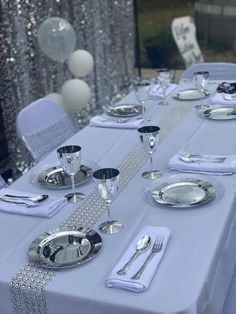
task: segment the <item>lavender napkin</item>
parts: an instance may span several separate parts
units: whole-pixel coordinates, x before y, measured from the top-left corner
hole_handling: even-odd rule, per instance
[[[117,118],[115,119],[111,117],[104,117],[103,115],[99,115],[94,117],[90,120],[90,126],[102,127],[107,128],[117,128],[132,129],[136,129],[142,125],[143,124],[143,120],[139,115],[138,119],[137,117],[129,118]]]
[[[26,215],[42,217],[51,217],[56,214],[59,210],[63,208],[67,202],[67,199],[64,197],[58,197],[50,196],[45,200],[41,202],[37,203],[32,207],[27,207],[26,205],[18,204],[7,202],[0,200],[0,211],[6,212],[14,214]],[[5,188],[0,190],[0,197],[1,197],[6,194],[17,195],[31,196],[35,196],[35,194],[18,191],[9,188]],[[24,199],[22,202],[32,205],[33,203]],[[14,201],[19,203],[22,201],[20,200],[16,200]]]
[[[113,269],[108,277],[105,282],[108,287],[114,287],[129,290],[135,292],[142,292],[148,289],[151,282],[154,276],[163,257],[170,235],[170,231],[167,227],[163,226],[146,226],[137,234],[125,251]],[[122,268],[134,253],[137,241],[145,235],[149,235],[151,238],[151,243],[150,248],[139,256],[131,265],[129,271],[124,275],[118,275],[117,271]],[[130,279],[139,269],[143,264],[151,251],[151,248],[154,242],[157,235],[164,235],[163,245],[161,251],[155,254],[155,255],[151,260],[139,280]]]
[[[216,92],[212,98],[210,99],[210,103],[216,105],[216,104],[223,105],[236,105],[236,94],[230,94],[220,93]]]
[[[236,168],[236,156],[230,155],[232,156],[227,156],[227,157],[223,162],[219,163],[209,161],[209,162],[203,161],[205,162],[185,162],[181,160],[180,159],[177,153],[176,155],[171,158],[168,163],[168,165],[171,170],[175,170],[179,171],[188,172],[203,173],[219,175],[231,174],[235,172]]]

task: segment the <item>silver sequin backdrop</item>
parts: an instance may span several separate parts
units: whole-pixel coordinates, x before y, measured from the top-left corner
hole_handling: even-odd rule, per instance
[[[16,116],[19,110],[34,100],[53,92],[60,93],[62,84],[68,79],[74,78],[68,69],[66,62],[62,63],[56,62],[45,56],[40,50],[37,40],[37,34],[40,24],[49,17],[60,17],[66,19],[73,27],[77,36],[76,49],[85,49],[93,55],[94,61],[94,70],[86,79],[91,89],[93,95],[87,108],[84,118],[85,120],[97,112],[102,106],[107,104],[116,95],[125,90],[131,81],[134,63],[134,33],[133,0],[43,0],[39,1],[33,0],[0,0],[0,103],[12,166],[16,170],[21,171],[20,165],[25,162],[25,156],[17,149],[18,143],[16,136],[15,125]]]

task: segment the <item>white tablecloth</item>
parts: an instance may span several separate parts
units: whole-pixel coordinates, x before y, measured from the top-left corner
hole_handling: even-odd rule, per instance
[[[220,314],[233,271],[236,253],[235,239],[236,235],[235,199],[235,176],[214,177],[225,189],[223,197],[217,201],[213,201],[203,206],[190,209],[165,208],[161,206],[152,206],[143,199],[143,192],[149,182],[141,177],[142,168],[127,188],[121,193],[112,206],[111,215],[124,223],[124,231],[112,236],[102,235],[103,247],[99,255],[88,263],[77,267],[57,272],[55,277],[46,288],[46,295],[48,314],[80,313],[87,314],[171,314]],[[105,280],[135,234],[145,225],[167,226],[171,231],[171,238],[162,261],[148,291],[138,294],[132,292],[105,287]],[[44,232],[60,225],[76,206],[70,203],[50,219],[23,216],[0,213],[0,314],[12,314],[9,287],[10,278],[28,261],[27,254],[28,248],[33,239]],[[235,137],[236,121],[217,121],[203,120],[193,109],[161,143],[153,157],[155,166],[161,169],[164,174],[168,173],[168,161],[187,141],[198,151],[204,150],[205,153],[224,154],[236,154],[236,146]],[[66,142],[81,145],[83,152],[82,158],[98,163],[102,167],[115,167],[137,141],[138,137],[135,130],[113,129],[87,127]],[[158,106],[154,100],[149,100],[148,109],[155,121],[161,121],[168,116],[174,106],[182,106],[182,101],[173,101],[174,105],[166,107]],[[33,169],[13,184],[14,189],[40,193],[46,190],[30,184],[29,178]],[[94,182],[90,182],[78,189],[87,194],[95,188]],[[36,166],[39,167],[45,163],[57,160],[55,151]],[[55,195],[67,194],[68,190],[48,191]],[[93,228],[97,231],[97,225],[107,217],[106,211]],[[131,94],[126,100],[133,99]],[[150,165],[147,161],[145,169]]]

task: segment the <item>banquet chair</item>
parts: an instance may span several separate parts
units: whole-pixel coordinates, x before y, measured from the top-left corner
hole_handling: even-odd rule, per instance
[[[7,184],[1,175],[0,176],[0,189],[2,189],[2,188],[7,186]]]
[[[181,79],[191,79],[193,78],[193,74],[194,72],[203,71],[208,71],[209,73],[209,79],[212,80],[223,80],[221,79],[228,80],[236,80],[236,64],[234,63],[214,62],[211,62],[207,63],[200,63],[194,64],[188,67],[182,74]]]
[[[76,129],[72,122],[62,107],[61,107],[53,101],[46,98],[40,98],[22,109],[17,115],[16,122],[16,131],[18,136],[22,141],[24,145],[29,151],[35,162],[39,161],[45,156],[71,136],[76,133]]]

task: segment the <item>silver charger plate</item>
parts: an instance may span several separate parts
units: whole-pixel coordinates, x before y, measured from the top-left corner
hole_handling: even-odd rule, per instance
[[[201,94],[198,90],[193,88],[194,89],[189,89],[178,91],[173,94],[173,97],[180,100],[198,100],[202,98],[202,96]],[[204,98],[210,95],[210,92],[207,90],[205,90],[204,93]]]
[[[51,162],[53,163],[46,164],[41,167],[35,169],[31,174],[29,178],[31,183],[36,186],[43,187],[49,189],[66,189],[71,188],[71,184],[72,185],[70,176],[66,174],[58,162]],[[92,179],[92,175],[95,170],[99,168],[96,164],[82,160],[81,166],[79,171],[75,176],[75,185],[78,186],[84,184]]]
[[[144,196],[147,201],[153,205],[164,205],[169,207],[184,208],[199,206],[203,205],[211,201],[220,199],[219,198],[223,195],[224,191],[223,187],[217,182],[209,178],[206,179],[206,176],[186,174],[179,174],[175,175],[171,175],[161,179],[157,180],[150,185],[145,191]]]
[[[61,231],[58,229],[51,230],[44,233],[35,239],[31,244],[28,251],[28,255],[31,262],[38,263],[41,267],[55,269],[67,268],[77,266],[89,261],[97,255],[100,250],[102,246],[102,240],[100,235],[95,231],[91,229],[81,227],[76,230],[65,231]]]
[[[105,109],[106,114],[116,117],[131,117],[139,115],[143,113],[143,108],[141,105],[135,104],[119,104],[121,105],[111,106]]]
[[[208,108],[202,112],[203,116],[209,119],[216,120],[229,120],[236,119],[236,108],[233,106],[219,106],[217,107]]]

